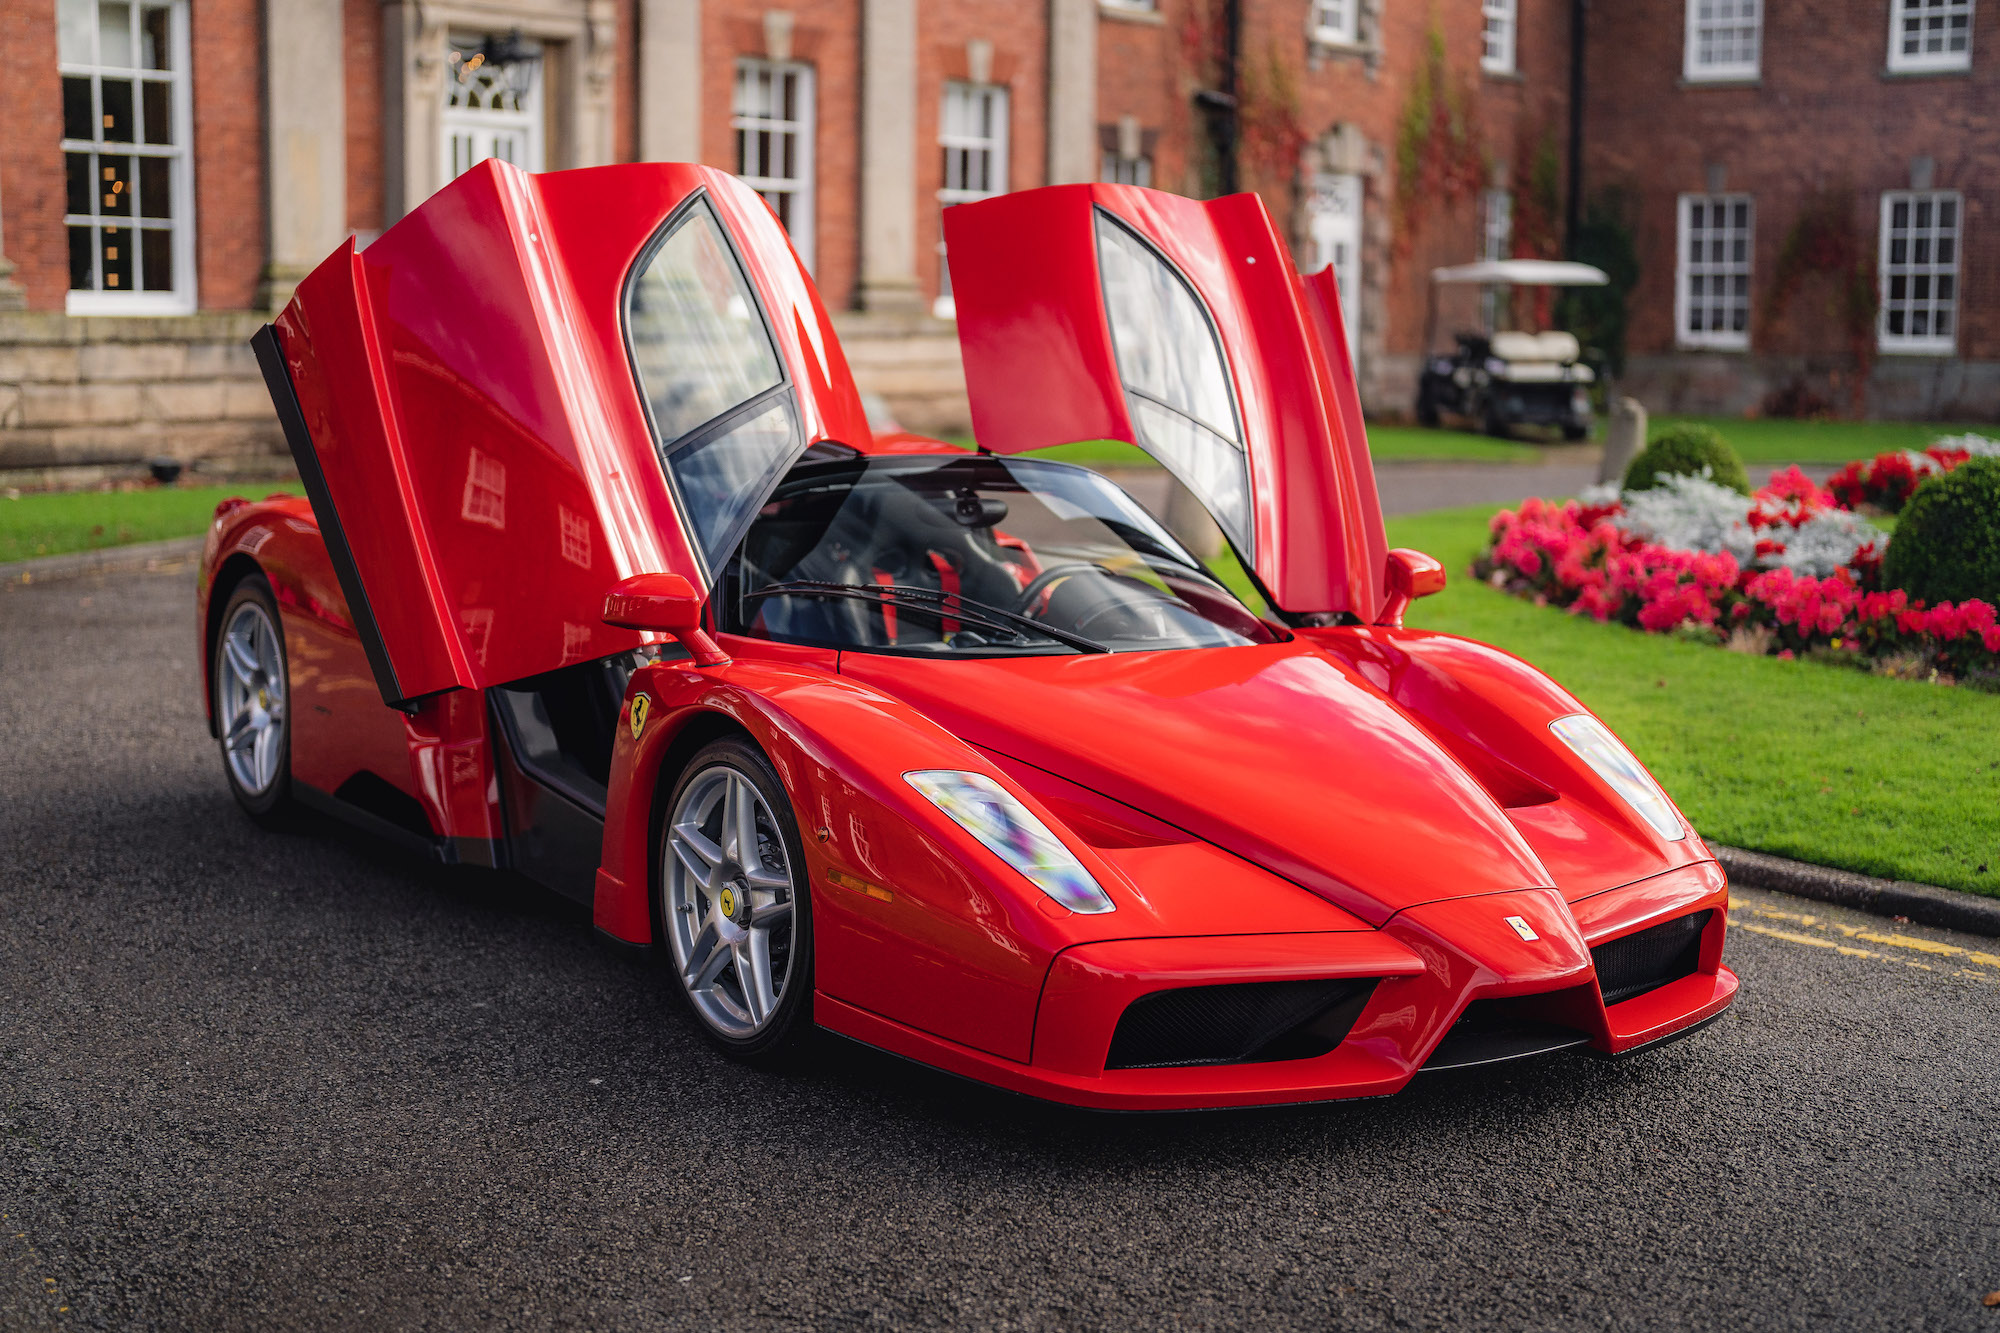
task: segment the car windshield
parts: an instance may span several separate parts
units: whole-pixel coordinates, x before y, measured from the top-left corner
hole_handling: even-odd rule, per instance
[[[1135,501],[1100,475],[1067,464],[983,456],[857,458],[803,463],[793,469],[753,522],[723,581],[723,628],[760,637],[864,651],[942,656],[979,656],[1176,649],[1273,642],[1278,635],[1219,583]]]

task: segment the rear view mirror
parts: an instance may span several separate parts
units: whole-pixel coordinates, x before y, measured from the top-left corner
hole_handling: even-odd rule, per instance
[[[703,599],[684,576],[667,573],[646,573],[631,576],[617,583],[606,597],[602,619],[613,627],[672,635],[687,647],[697,665],[720,665],[730,659],[702,629]]]
[[[1446,585],[1447,577],[1444,566],[1432,556],[1407,548],[1395,548],[1388,552],[1386,564],[1386,599],[1376,624],[1389,627],[1402,628],[1405,613],[1412,600],[1442,591]]]

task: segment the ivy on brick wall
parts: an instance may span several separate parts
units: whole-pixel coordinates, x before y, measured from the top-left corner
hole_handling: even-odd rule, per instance
[[[1875,359],[1878,303],[1876,256],[1857,222],[1856,196],[1853,187],[1843,184],[1820,189],[1808,196],[1780,248],[1778,260],[1760,312],[1764,342],[1793,303],[1807,279],[1816,275],[1827,280],[1826,316],[1843,335],[1851,365],[1849,375],[1831,377],[1836,390],[1846,378],[1851,411],[1858,416],[1866,412],[1866,384]],[[1820,415],[1827,407],[1800,382],[1781,390],[1766,408],[1779,415]]]
[[[1640,274],[1633,218],[1637,215],[1636,192],[1628,186],[1613,186],[1596,192],[1587,202],[1571,247],[1572,257],[1606,272],[1608,285],[1565,289],[1556,311],[1558,324],[1575,335],[1592,359],[1613,375],[1622,374],[1626,365],[1629,300]]]
[[[1396,143],[1397,179],[1394,201],[1394,245],[1398,255],[1407,255],[1433,207],[1459,202],[1480,188],[1489,176],[1488,158],[1471,114],[1473,94],[1469,78],[1463,73],[1454,76],[1447,65],[1444,32],[1434,23],[1427,32],[1425,56],[1416,73],[1398,123]]]

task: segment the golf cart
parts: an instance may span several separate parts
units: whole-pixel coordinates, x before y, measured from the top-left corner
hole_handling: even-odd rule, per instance
[[[1557,426],[1566,440],[1579,441],[1588,437],[1592,416],[1589,387],[1596,377],[1590,367],[1580,363],[1579,341],[1568,332],[1466,331],[1455,334],[1455,351],[1433,354],[1441,286],[1599,286],[1608,282],[1605,272],[1583,263],[1509,258],[1434,269],[1424,339],[1425,359],[1419,382],[1415,416],[1423,426],[1437,426],[1445,413],[1472,420],[1494,436],[1507,436],[1518,426]]]

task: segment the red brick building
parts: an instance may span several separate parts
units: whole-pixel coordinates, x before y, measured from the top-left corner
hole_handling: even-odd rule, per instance
[[[333,0],[9,0],[0,10],[0,292],[0,325],[0,467],[70,463],[145,451],[200,455],[275,437],[242,339],[310,266],[352,234],[365,242],[475,160],[497,155],[535,169],[693,157],[743,173],[773,202],[843,322],[858,371],[916,426],[963,428],[940,209],[996,191],[1104,177],[1206,196],[1241,187],[1263,193],[1308,268],[1332,263],[1340,275],[1367,402],[1377,411],[1407,411],[1425,333],[1428,270],[1481,257],[1561,253],[1569,171],[1573,0],[778,0]],[[1590,7],[1581,186],[1594,208],[1623,207],[1640,274],[1631,301],[1629,382],[1660,407],[1754,407],[1777,394],[1831,393],[1855,339],[1831,345],[1811,305],[1839,275],[1788,273],[1786,300],[1761,304],[1801,212],[1845,189],[1848,248],[1877,252],[1876,218],[1907,202],[1909,245],[1973,237],[1992,211],[1996,80],[1971,54],[1992,49],[1995,1],[1803,0],[1761,20],[1762,0],[1622,0]],[[1871,406],[1897,412],[1969,411],[1992,396],[2000,292],[1962,247],[1954,271],[1868,270],[1883,292],[1900,280],[1870,372]],[[1753,256],[1737,267],[1676,264],[1676,243],[1689,225]],[[1890,51],[1891,10],[1920,28],[1910,57]],[[1687,334],[1695,280],[1701,317],[1732,326]],[[1485,318],[1506,318],[1502,294],[1487,294]],[[1468,306],[1444,312],[1446,325],[1482,315]],[[1746,294],[1715,306],[1716,283]]]
[[[2000,4],[1987,0],[1622,0],[1591,6],[1586,47],[1585,191],[1600,216],[1630,239],[1639,272],[1629,300],[1627,388],[1655,410],[1723,412],[1862,408],[1884,416],[1991,421],[2000,417],[2000,146]]]

